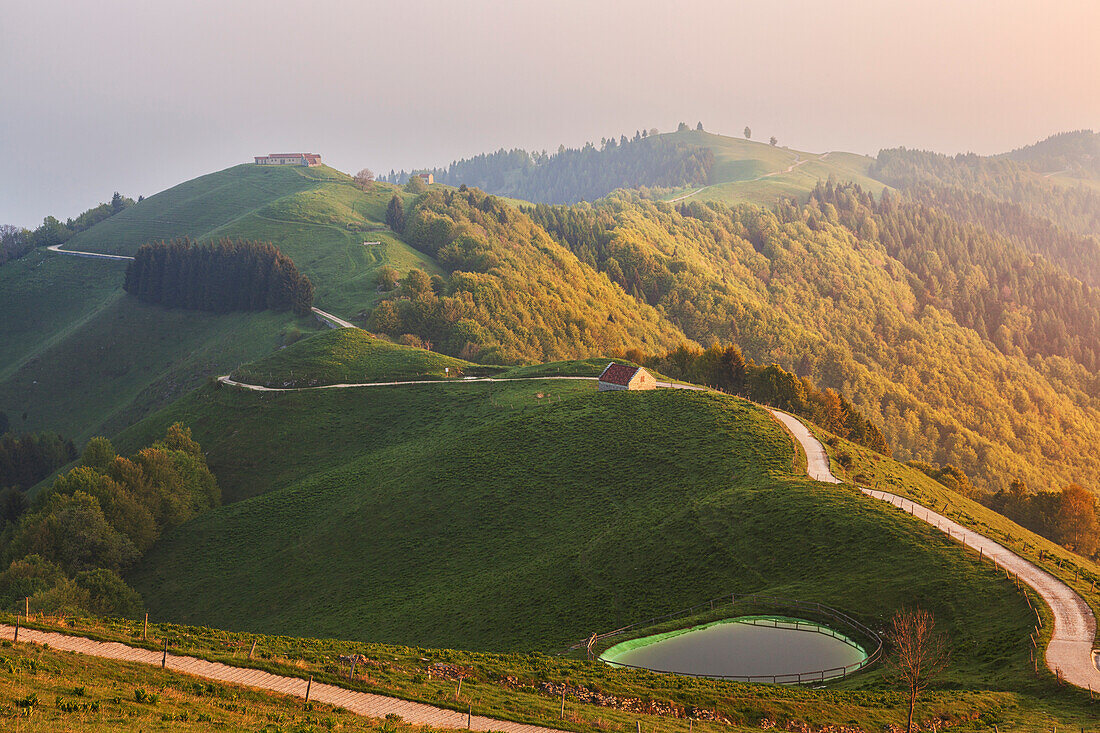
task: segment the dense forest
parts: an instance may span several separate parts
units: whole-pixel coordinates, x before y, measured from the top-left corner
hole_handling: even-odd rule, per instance
[[[680,142],[669,136],[652,135],[639,131],[633,138],[603,139],[599,147],[590,142],[581,148],[560,148],[555,154],[531,153],[521,149],[503,150],[454,162],[447,168],[429,170],[436,182],[457,186],[464,185],[497,194],[534,202],[565,203],[598,199],[619,188],[656,187],[668,188],[706,184],[714,160],[713,152],[708,149]],[[404,171],[383,177],[391,183],[403,183],[409,176]]]
[[[901,262],[912,276],[911,281],[920,308],[932,306],[951,313],[957,321],[991,342],[1006,355],[1020,352],[1026,356],[1062,356],[1071,358],[1093,373],[1100,367],[1100,293],[1041,258],[1033,258],[1004,239],[978,227],[959,222],[931,206],[908,201],[886,192],[879,202],[855,185],[819,184],[811,195],[810,206],[882,245],[889,256]]]
[[[1084,236],[1100,236],[1100,190],[1080,183],[1076,185],[1062,183],[1035,171],[1028,164],[1005,157],[988,157],[971,154],[950,156],[935,153],[900,148],[880,151],[870,170],[872,176],[896,188],[907,191],[913,189],[947,189],[947,195],[963,192],[981,194],[991,200],[1016,204],[1028,215],[1054,223],[1059,228]]]
[[[532,222],[528,216],[496,198],[474,189],[432,190],[419,196],[401,215],[401,232],[405,241],[436,259],[449,274],[446,280],[415,269],[409,272],[370,314],[368,329],[393,336],[410,335],[442,352],[488,363],[511,363],[603,355],[639,345],[657,351],[672,348],[684,341],[684,335],[646,304],[635,301],[597,272],[583,266],[573,255]]]
[[[283,311],[292,309],[299,314],[308,314],[313,300],[313,287],[309,279],[298,271],[293,262],[269,243],[227,239],[201,245],[185,238],[141,246],[126,271],[124,290],[143,301],[171,307],[217,312],[270,310]]]
[[[1067,172],[1082,178],[1100,178],[1100,135],[1090,130],[1079,130],[1055,134],[1040,142],[1011,151],[1006,157],[1026,163],[1035,170],[1045,173]]]
[[[0,489],[15,487],[22,490],[29,488],[57,469],[76,458],[77,454],[73,442],[55,433],[18,434],[13,432],[0,434]]]
[[[41,225],[34,230],[30,230],[10,225],[0,225],[0,266],[9,261],[21,257],[37,247],[59,245],[69,240],[74,234],[83,231],[134,204],[133,200],[115,192],[110,202],[100,204],[82,213],[75,218],[70,218],[63,222],[52,216],[47,216]]]
[[[190,431],[177,424],[170,427],[163,439],[129,457],[118,456],[105,438],[93,438],[83,452],[80,465],[60,477],[19,516],[8,522],[0,537],[0,608],[9,610],[28,599],[33,610],[61,614],[83,613],[136,616],[142,605],[140,597],[119,576],[150,547],[164,531],[220,504],[220,492],[199,445],[191,437]]]
[[[1013,481],[1008,489],[983,497],[983,503],[1023,526],[1084,556],[1095,557],[1100,546],[1100,517],[1095,496],[1079,485],[1071,484],[1059,491],[1048,490],[1033,492],[1021,481]]]

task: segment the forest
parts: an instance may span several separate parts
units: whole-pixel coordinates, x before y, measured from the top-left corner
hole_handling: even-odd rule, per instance
[[[38,611],[63,614],[90,613],[101,615],[136,616],[143,606],[139,595],[123,581],[120,575],[148,550],[162,533],[220,504],[220,491],[198,443],[193,440],[189,430],[176,423],[169,427],[164,438],[128,457],[119,456],[106,438],[94,438],[87,444],[78,466],[55,480],[19,516],[9,519],[0,535],[0,608],[7,610],[25,602]]]
[[[185,238],[142,245],[127,268],[124,285],[125,291],[143,301],[170,307],[226,313],[234,311],[291,310],[300,315],[308,314],[313,300],[313,286],[307,277],[299,272],[293,262],[269,243],[227,238],[201,245]]]
[[[639,130],[633,138],[604,138],[598,147],[590,142],[581,148],[560,148],[554,155],[543,152],[530,153],[523,149],[503,150],[453,162],[449,167],[424,171],[432,173],[436,182],[456,186],[464,185],[499,195],[546,203],[569,203],[600,198],[619,188],[655,187],[672,188],[693,185],[706,185],[715,157],[709,149],[680,142],[668,136],[651,135]],[[391,172],[385,179],[392,183],[404,183],[409,174]]]

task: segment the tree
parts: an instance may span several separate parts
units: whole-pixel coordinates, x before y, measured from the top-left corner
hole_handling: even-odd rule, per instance
[[[375,175],[369,168],[363,168],[353,177],[353,181],[361,190],[366,191],[370,190],[375,180]]]
[[[116,191],[113,195],[110,203],[111,213],[117,213],[125,207],[125,203],[120,193]]]
[[[405,226],[405,216],[403,204],[401,198],[395,193],[391,198],[387,208],[385,218],[386,223],[394,232],[403,233]]]
[[[399,283],[399,274],[397,270],[390,266],[386,265],[379,269],[377,279],[379,288],[384,291],[391,291],[397,287]]]
[[[1061,491],[1056,524],[1059,542],[1081,555],[1090,556],[1095,552],[1100,541],[1100,526],[1097,518],[1095,497],[1084,488],[1076,484],[1071,484]]]
[[[747,139],[751,139],[751,129],[748,125],[744,129],[744,137]]]
[[[774,136],[771,136],[769,141],[771,146],[776,146],[778,141],[777,142],[777,138],[773,135]]]
[[[427,188],[425,180],[418,175],[414,173],[409,178],[405,186],[406,192],[416,195],[422,194]]]
[[[689,129],[688,125],[684,122],[680,122],[677,128],[677,132],[684,132],[689,130]]]
[[[699,131],[703,131],[704,129],[701,121],[700,121],[698,122],[697,123],[696,130]]]
[[[935,620],[932,613],[919,609],[902,609],[895,613],[886,634],[893,651],[887,662],[888,670],[895,681],[906,689],[909,697],[907,725],[905,731],[912,733],[915,704],[921,692],[944,671],[950,659],[950,655],[943,637],[935,631]]]

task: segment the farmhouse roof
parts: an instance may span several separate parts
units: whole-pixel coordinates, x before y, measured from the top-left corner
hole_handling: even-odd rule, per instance
[[[639,370],[639,367],[630,366],[624,364],[610,363],[604,370],[599,377],[599,381],[618,385],[627,386]]]

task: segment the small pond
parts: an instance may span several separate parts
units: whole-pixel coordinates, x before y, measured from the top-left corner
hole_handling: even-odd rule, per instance
[[[804,679],[825,670],[824,679],[841,676],[841,667],[848,667],[849,675],[868,655],[856,642],[825,626],[800,619],[772,616],[743,616],[689,628],[625,641],[610,647],[599,658],[611,665],[637,667],[663,672],[710,677],[769,678],[776,675],[778,682],[796,682],[800,673]]]

